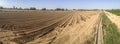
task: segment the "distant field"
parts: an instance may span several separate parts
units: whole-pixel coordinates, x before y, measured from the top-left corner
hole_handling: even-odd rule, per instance
[[[117,15],[120,16],[120,10],[107,10],[107,11]]]

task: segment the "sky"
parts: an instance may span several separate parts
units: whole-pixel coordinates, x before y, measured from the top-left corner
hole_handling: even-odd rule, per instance
[[[33,7],[40,8],[47,8],[51,9],[58,8],[62,8],[75,9],[120,9],[120,0],[0,0],[0,6],[7,7],[13,7],[13,6],[25,8]]]

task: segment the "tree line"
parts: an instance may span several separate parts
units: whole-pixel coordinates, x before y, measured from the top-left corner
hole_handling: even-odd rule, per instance
[[[38,9],[34,7],[27,8],[17,7],[13,6],[12,8],[7,8],[0,6],[0,9],[7,9],[12,10],[10,9],[15,10],[44,10],[42,11],[49,10],[58,10],[56,11],[60,10],[59,11],[71,10],[75,10],[86,11],[91,10],[89,11],[94,10],[102,10],[100,9],[72,9],[62,8],[58,8],[52,9],[44,8]],[[120,10],[120,9],[119,8],[119,10]]]
[[[44,8],[38,9],[34,7],[27,8],[17,7],[13,6],[12,8],[7,8],[0,6],[0,9],[7,9],[20,10],[60,10],[64,11],[65,10],[69,10],[67,9],[62,8],[50,9]]]
[[[35,7],[25,8],[17,7],[13,6],[12,8],[7,8],[0,6],[0,9],[10,9],[21,10],[36,10],[36,8]]]

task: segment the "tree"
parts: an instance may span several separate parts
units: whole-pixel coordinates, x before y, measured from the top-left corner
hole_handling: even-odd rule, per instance
[[[75,10],[77,9],[72,9]]]
[[[0,9],[3,9],[2,5],[1,7],[0,5]]]
[[[30,7],[30,10],[36,10],[36,8],[34,7]]]
[[[63,10],[64,12],[64,9],[58,8],[54,9],[57,10]]]
[[[69,10],[67,8],[64,10]]]
[[[21,6],[20,8],[19,6],[18,10],[22,10]]]
[[[42,8],[41,10],[48,10],[46,8]]]

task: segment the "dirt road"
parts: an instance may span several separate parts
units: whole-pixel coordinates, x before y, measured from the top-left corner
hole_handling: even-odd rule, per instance
[[[101,16],[103,15],[100,15],[100,17],[97,24],[96,25],[95,30],[96,28],[95,35],[95,39],[94,44],[104,44],[103,35],[102,22],[102,17]]]
[[[120,31],[120,16],[118,16],[109,12],[105,11],[104,10],[105,13],[112,22],[116,24]]]
[[[1,31],[0,35],[4,35],[5,36],[0,36],[1,41],[7,44],[7,43],[11,43],[28,44],[87,44],[91,43],[92,44],[95,32],[95,28],[98,23],[100,18],[99,14],[102,12],[98,11],[55,11],[57,12],[53,11],[49,11],[49,12],[44,11],[40,12],[38,11],[34,11],[24,12],[21,11],[17,12],[1,12],[0,19],[0,25]],[[2,15],[3,14],[5,15]],[[11,34],[8,34],[9,33]]]

